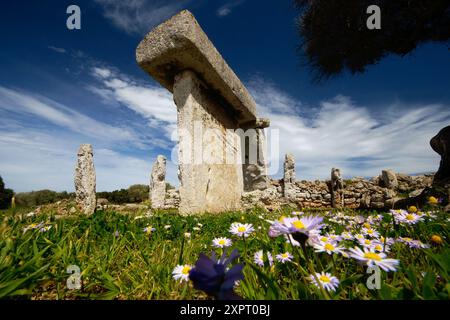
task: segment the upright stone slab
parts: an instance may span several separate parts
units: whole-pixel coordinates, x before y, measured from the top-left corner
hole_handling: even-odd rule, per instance
[[[165,207],[166,184],[165,178],[166,176],[166,159],[163,155],[159,155],[156,160],[153,166],[151,175],[150,188],[150,197],[152,208],[157,209],[161,209]]]
[[[295,160],[293,155],[291,154],[286,154],[284,164],[284,176],[283,180],[284,186],[284,196],[288,199],[292,197],[292,193],[295,187]]]
[[[398,186],[398,180],[396,175],[394,171],[390,170],[382,170],[381,178],[385,187],[389,189],[396,189]]]
[[[74,181],[75,185],[76,201],[79,210],[87,215],[93,214],[96,208],[96,177],[93,156],[93,149],[91,144],[82,144],[79,148],[77,156],[77,164],[76,164]]]
[[[235,130],[243,127],[244,124],[256,123],[256,104],[246,89],[212,44],[191,13],[185,10],[155,28],[140,43],[136,51],[136,58],[139,65],[162,85],[174,94],[174,100],[177,108],[179,147],[178,153],[180,188],[180,204],[179,211],[184,214],[208,211],[213,212],[240,209],[240,202],[243,189],[243,169],[240,137]]]
[[[246,140],[240,140],[243,144],[245,152],[243,167],[244,187],[244,191],[249,192],[257,190],[264,190],[268,188],[269,184],[269,179],[267,165],[267,157],[266,153],[267,149],[266,140],[264,129],[270,126],[270,119],[260,118],[254,123],[252,123],[248,129],[245,136]]]
[[[332,168],[331,173],[331,198],[332,208],[336,208],[338,203],[340,206],[344,207],[344,203],[343,190],[344,186],[342,177],[340,169],[336,168]]]

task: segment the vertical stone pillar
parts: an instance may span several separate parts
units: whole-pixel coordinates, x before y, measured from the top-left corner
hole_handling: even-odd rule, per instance
[[[284,189],[284,197],[289,198],[291,198],[295,187],[295,178],[296,180],[295,171],[295,160],[293,155],[291,154],[286,154],[284,164],[284,175],[283,179]]]
[[[239,209],[243,187],[242,170],[240,157],[241,149],[239,137],[233,131],[238,125],[234,119],[221,105],[193,71],[186,70],[176,76],[173,90],[175,103],[177,107],[178,120],[179,154],[178,152],[180,189],[180,204],[179,211],[184,214],[199,212],[219,212]],[[234,152],[231,156],[227,154],[227,150]],[[232,159],[231,163],[227,160]]]
[[[173,93],[175,103],[177,107],[179,148],[180,208],[180,213],[185,214],[208,211],[215,212],[240,209],[241,196],[244,188],[243,177],[242,147],[239,134],[235,130],[244,128],[244,124],[257,122],[256,104],[248,91],[208,38],[193,15],[189,11],[183,10],[155,28],[145,36],[136,49],[136,60],[143,69],[164,87]]]
[[[267,165],[267,157],[266,153],[267,149],[265,133],[263,129],[269,127],[270,123],[269,119],[257,119],[255,124],[249,129],[250,133],[245,135],[243,140],[241,138],[241,144],[244,151],[243,176],[244,178],[244,191],[264,190],[268,188],[269,184],[269,181]]]
[[[151,205],[153,209],[160,209],[164,208],[165,203],[166,185],[165,176],[166,178],[166,158],[159,154],[153,166],[151,175],[150,188],[150,195]]]
[[[386,169],[387,170],[382,170],[381,178],[385,187],[389,189],[396,189],[398,186],[398,180],[396,175],[394,171]]]
[[[87,215],[90,215],[94,213],[96,206],[96,177],[93,156],[93,149],[91,144],[82,144],[79,148],[77,156],[77,164],[76,164],[74,181],[75,185],[76,201],[78,207],[80,211]]]
[[[336,208],[338,202],[343,208],[344,206],[344,194],[343,189],[344,187],[340,169],[334,168],[332,168],[331,173],[331,198],[332,208]]]

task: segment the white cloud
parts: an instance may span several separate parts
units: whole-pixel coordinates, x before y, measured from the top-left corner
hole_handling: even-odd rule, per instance
[[[155,26],[172,16],[185,7],[191,0],[154,0],[150,1],[140,0],[130,0],[126,1],[120,0],[95,0],[95,2],[101,6],[103,10],[103,15],[113,23],[117,27],[130,34],[143,35],[151,30]]]
[[[67,52],[66,49],[58,47],[52,46],[48,46],[49,49],[58,53],[61,53],[62,54]]]
[[[28,116],[35,116],[56,125],[90,137],[94,137],[98,139],[107,139],[113,141],[132,142],[136,145],[142,145],[137,136],[130,130],[109,125],[91,118],[53,100],[42,96],[22,91],[7,88],[0,86],[0,110],[11,113]]]
[[[220,7],[217,11],[217,15],[220,17],[224,17],[230,14],[234,8],[240,5],[245,1],[243,0],[234,0],[236,1],[231,1],[227,3]]]
[[[116,71],[112,68],[102,67],[92,67],[92,73],[97,81],[97,84],[89,86],[91,91],[98,94],[104,98],[118,102],[130,109],[144,118],[148,120],[148,125],[154,129],[164,133],[166,140],[169,140],[174,130],[176,130],[177,110],[172,95],[167,89],[154,86],[141,84]],[[168,146],[172,143],[168,142]]]
[[[297,175],[299,179],[321,179],[328,178],[332,167],[338,167],[342,169],[345,176],[374,176],[379,174],[382,169],[391,168],[397,172],[412,173],[435,171],[439,164],[439,156],[429,147],[429,140],[442,128],[449,124],[450,114],[450,106],[436,105],[422,105],[408,106],[397,104],[381,107],[379,112],[387,115],[372,111],[365,107],[355,105],[349,98],[340,96],[330,101],[325,101],[313,108],[304,105],[269,83],[259,80],[248,83],[250,90],[257,101],[259,114],[271,119],[271,128],[280,129],[280,154],[273,159],[279,166],[277,177],[281,174],[284,153],[293,153],[297,164]]]
[[[73,181],[77,150],[80,142],[78,138],[63,133],[53,135],[36,130],[23,129],[12,132],[0,131],[0,147],[2,151],[0,155],[0,162],[1,174],[7,186],[18,192],[45,189],[52,189],[58,191],[74,191],[74,181]],[[110,149],[102,148],[102,144],[94,144],[94,164],[96,169],[97,191],[109,191],[121,188],[126,188],[135,183],[147,184],[152,164],[150,154],[148,159],[141,159],[114,151]]]

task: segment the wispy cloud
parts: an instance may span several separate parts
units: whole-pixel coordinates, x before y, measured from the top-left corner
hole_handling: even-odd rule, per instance
[[[9,133],[0,129],[0,163],[1,173],[7,185],[17,192],[46,189],[74,191],[73,175],[76,162],[76,154],[79,144],[79,138],[65,133],[54,135],[37,130],[22,128]],[[130,186],[137,183],[148,184],[153,157],[149,154],[145,159],[121,153],[107,148],[97,142],[94,146],[94,162],[97,179],[97,191],[109,191]],[[171,171],[177,172],[171,167]]]
[[[148,120],[149,127],[164,133],[168,140],[176,130],[177,110],[173,100],[172,94],[163,88],[149,85],[142,84],[138,82],[110,67],[93,67],[91,72],[97,82],[90,86],[90,90],[111,101],[116,101]]]
[[[143,35],[151,30],[155,26],[167,19],[185,7],[192,0],[154,0],[150,1],[140,0],[131,0],[127,1],[119,0],[95,0],[95,2],[101,6],[103,10],[103,15],[113,23],[118,28],[130,34]]]
[[[383,117],[373,113],[366,107],[357,105],[348,97],[339,96],[329,101],[323,101],[316,107],[305,106],[270,83],[260,80],[249,82],[249,87],[257,102],[260,113],[271,119],[271,128],[280,129],[280,156],[272,160],[280,164],[285,153],[292,153],[296,156],[298,179],[307,179],[328,178],[332,167],[340,167],[346,176],[374,176],[379,174],[382,169],[391,168],[398,172],[411,173],[435,171],[439,163],[439,156],[432,151],[429,145],[429,140],[442,128],[449,124],[450,116],[450,107],[442,105],[403,105],[399,103],[382,107]],[[281,175],[281,170],[276,173]]]
[[[58,53],[59,53],[63,54],[67,52],[66,49],[58,47],[52,46],[48,46],[49,49]]]
[[[28,92],[7,88],[0,85],[0,110],[14,114],[36,117],[63,128],[91,137],[107,139],[114,141],[132,142],[139,146],[140,143],[138,137],[129,129],[112,126],[89,117],[53,100],[46,97]]]
[[[218,9],[217,11],[217,15],[220,17],[224,17],[230,14],[234,8],[242,4],[245,0],[236,0],[234,1],[230,1],[225,4]]]

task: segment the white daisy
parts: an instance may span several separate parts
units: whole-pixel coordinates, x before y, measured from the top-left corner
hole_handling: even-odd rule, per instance
[[[374,238],[378,238],[380,236],[379,232],[375,230],[372,228],[362,228],[362,233],[367,236]]]
[[[345,231],[341,233],[341,235],[342,239],[347,240],[351,240],[353,239],[353,235],[349,232]]]
[[[418,222],[423,221],[423,216],[413,213],[405,213],[398,216],[398,221],[401,223],[410,225],[415,224]]]
[[[150,226],[148,226],[144,228],[143,227],[143,231],[148,235],[151,235],[156,229],[149,225]]]
[[[342,254],[344,249],[342,246],[338,246],[335,242],[322,242],[318,244],[315,244],[314,247],[316,249],[315,252],[325,252],[329,254],[330,255],[334,253],[338,253]]]
[[[233,234],[242,237],[248,237],[253,231],[254,233],[254,229],[252,224],[244,224],[236,222],[232,224],[229,231]]]
[[[223,248],[228,247],[232,245],[232,241],[230,239],[222,237],[220,237],[212,240],[213,244],[214,247],[219,248]]]
[[[41,223],[36,224],[38,223],[33,223],[29,225],[24,228],[23,229],[23,233],[27,232],[28,230],[41,229],[43,226],[44,228],[45,223],[43,222],[39,222]]]
[[[287,252],[280,254],[276,255],[276,259],[282,263],[289,262],[291,262],[293,258],[293,256],[288,252]]]
[[[310,232],[314,230],[318,230],[322,228],[323,224],[322,225],[323,218],[318,216],[304,216],[300,218],[296,217],[282,217],[277,221],[273,221],[269,229],[269,237],[276,237],[283,234],[302,233],[309,237]]]
[[[368,267],[372,267],[374,265],[378,266],[385,271],[396,271],[395,267],[399,264],[399,260],[395,259],[386,258],[386,253],[377,253],[370,249],[364,247],[364,252],[360,247],[356,247],[352,249],[349,249],[351,257],[366,264]]]
[[[354,236],[354,240],[355,239],[358,241],[366,239],[364,238],[366,237],[362,234],[355,234]]]
[[[193,266],[185,264],[187,265],[179,265],[175,267],[172,273],[173,279],[178,280],[181,282],[184,281],[188,281],[189,279],[189,273]]]
[[[264,267],[264,254],[263,250],[258,250],[254,255],[254,263],[262,267],[263,265]],[[273,258],[270,252],[267,252],[267,260],[269,264],[269,266],[272,266],[273,264]]]
[[[339,280],[334,276],[333,277],[330,273],[326,273],[322,272],[323,273],[315,273],[316,277],[312,276],[314,275],[310,275],[309,279],[317,288],[321,288],[317,282],[316,278],[318,279],[321,285],[325,290],[330,291],[335,291],[339,284]]]

